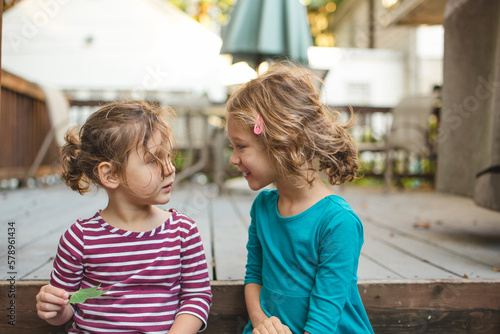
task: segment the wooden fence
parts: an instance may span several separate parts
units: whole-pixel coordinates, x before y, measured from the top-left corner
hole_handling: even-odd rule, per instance
[[[40,88],[35,84],[2,70],[1,81],[0,139],[0,180],[13,178],[22,179],[26,176],[36,157],[40,148],[51,128],[50,120],[45,103],[45,97]],[[54,164],[57,160],[58,149],[54,140],[50,146],[35,176],[56,172]]]

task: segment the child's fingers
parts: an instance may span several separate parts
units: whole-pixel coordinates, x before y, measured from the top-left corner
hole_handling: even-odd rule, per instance
[[[60,312],[64,310],[68,301],[67,299],[60,298],[51,294],[43,292],[40,292],[37,296],[37,302],[36,304],[37,314],[41,319],[46,320],[51,319],[57,316]]]
[[[269,334],[269,333],[265,328],[261,328],[259,329],[257,328],[253,330],[252,333],[253,334]]]
[[[254,329],[252,333],[253,334],[277,334],[280,332],[278,332],[273,328],[265,329],[267,328],[261,328],[257,329]]]
[[[278,318],[273,316],[265,320],[261,323],[253,330],[252,334],[286,334],[285,329],[281,322]]]
[[[53,318],[57,316],[58,312],[62,311],[66,306],[69,301],[69,295],[65,290],[61,289],[48,285],[42,287],[36,297],[36,305],[37,313],[40,318],[45,320]]]
[[[284,325],[283,325],[285,332],[285,334],[293,334],[288,326]]]
[[[285,330],[282,325],[280,319],[279,319],[275,317],[272,317],[268,319],[272,321],[271,322],[273,326],[273,328],[276,332],[276,334],[285,334]]]
[[[41,319],[46,320],[51,319],[57,316],[58,313],[64,309],[64,307],[51,304],[37,304],[37,314]]]
[[[58,313],[59,312],[65,308],[65,306],[52,303],[48,302],[46,302],[44,297],[41,296],[37,301],[36,307],[37,311],[37,314],[41,319],[46,320],[56,317]]]
[[[59,305],[66,305],[69,301],[69,293],[62,289],[48,285],[46,285],[41,288],[39,293],[37,296],[37,301],[54,304]]]
[[[279,318],[272,316],[274,317],[269,318],[271,321],[275,331],[276,331],[277,334],[286,334],[285,326],[287,329],[288,327],[282,324]]]

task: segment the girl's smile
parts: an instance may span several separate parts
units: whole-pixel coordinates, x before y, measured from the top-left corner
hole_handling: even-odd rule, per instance
[[[229,116],[228,121],[228,136],[233,146],[233,153],[229,162],[237,167],[247,181],[249,186],[253,190],[258,190],[276,181],[279,177],[275,167],[272,164],[264,148],[259,141],[257,137],[253,132],[246,128],[238,121]]]

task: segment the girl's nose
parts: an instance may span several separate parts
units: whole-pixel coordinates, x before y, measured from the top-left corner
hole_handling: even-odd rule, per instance
[[[230,159],[230,163],[233,165],[238,165],[239,161],[239,158],[235,152],[235,151],[234,149]]]
[[[168,160],[164,166],[164,176],[166,177],[171,175],[175,173],[176,171],[176,169],[172,162],[173,161]]]

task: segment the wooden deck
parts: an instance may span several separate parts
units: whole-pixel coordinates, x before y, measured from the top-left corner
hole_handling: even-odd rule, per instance
[[[360,280],[358,288],[375,333],[500,333],[500,213],[479,208],[470,199],[431,192],[382,193],[381,189],[345,186],[333,189],[348,201],[361,218],[365,229],[365,239],[358,272]],[[47,283],[59,237],[77,217],[87,217],[107,204],[104,192],[81,196],[60,185],[30,190],[26,189],[0,193],[1,240],[0,245],[0,303],[3,307],[0,333],[64,333],[68,325],[56,327],[48,325],[36,316],[35,296],[41,286]],[[203,238],[211,274],[214,299],[209,318],[207,334],[240,333],[248,318],[244,304],[242,279],[244,275],[246,234],[249,223],[249,210],[256,193],[248,191],[244,182],[235,181],[228,185],[229,191],[223,195],[218,195],[217,188],[186,183],[174,188],[171,202],[166,207],[174,207],[190,215],[197,223]],[[8,267],[8,231],[9,223],[15,226],[16,263],[13,269]],[[15,304],[14,311],[3,306]],[[16,326],[9,324],[13,315]]]
[[[433,192],[397,192],[383,193],[381,189],[352,186],[344,186],[333,189],[348,201],[363,221],[365,233],[365,241],[362,251],[358,273],[360,280],[449,279],[500,279],[500,213],[477,207],[470,199]],[[15,222],[16,262],[15,270],[9,270],[7,258],[8,249],[6,236],[1,239],[0,256],[0,280],[6,280],[11,272],[16,272],[17,280],[47,280],[49,276],[59,237],[75,219],[88,217],[107,204],[103,191],[80,196],[60,184],[51,187],[19,190],[0,193],[0,209],[2,236],[7,234],[9,222]],[[241,280],[244,276],[247,230],[250,221],[249,210],[256,193],[246,190],[245,185],[236,181],[228,185],[229,190],[223,195],[219,195],[215,186],[202,186],[186,183],[174,188],[171,202],[165,207],[174,207],[192,217],[197,223],[204,242],[207,258],[211,268],[212,280]]]

